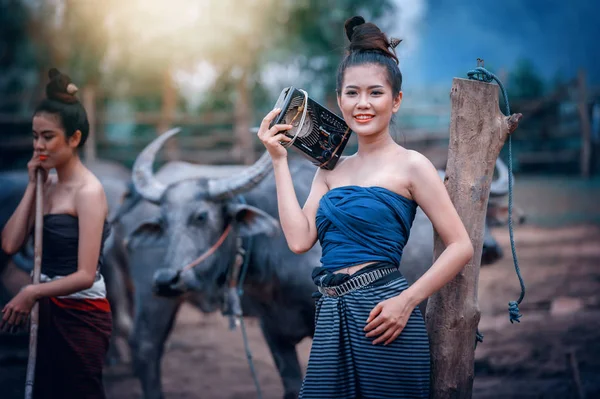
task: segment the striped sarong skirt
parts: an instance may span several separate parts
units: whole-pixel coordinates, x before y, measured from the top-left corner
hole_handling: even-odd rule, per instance
[[[371,310],[380,302],[398,295],[409,286],[399,271],[394,271],[369,285],[339,297],[323,295],[316,302],[316,327],[307,369],[300,395],[301,399],[345,399],[428,398],[430,382],[430,360],[429,341],[424,321],[419,308],[415,308],[401,334],[391,343],[386,346],[382,344],[373,345],[372,341],[377,337],[366,337],[364,329]]]
[[[105,299],[42,298],[39,302],[39,323],[35,377],[33,399],[73,399],[77,398],[88,399],[106,399],[103,383],[103,368],[112,330],[112,318],[109,302]]]

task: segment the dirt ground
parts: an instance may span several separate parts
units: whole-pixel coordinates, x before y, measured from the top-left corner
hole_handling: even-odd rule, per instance
[[[516,188],[515,199],[528,216],[528,224],[515,227],[515,239],[519,264],[528,291],[520,308],[522,314],[521,323],[510,324],[507,310],[508,302],[518,298],[520,290],[513,263],[507,227],[495,228],[493,232],[506,254],[502,260],[480,270],[479,295],[481,315],[480,330],[485,336],[476,351],[476,371],[473,398],[579,398],[578,389],[582,390],[586,398],[600,397],[600,222],[600,184],[593,184],[582,191],[573,179],[522,179]],[[179,315],[162,363],[163,387],[166,399],[184,398],[235,399],[258,397],[246,358],[240,329],[228,330],[228,320],[217,314],[205,315],[185,305]],[[246,318],[247,333],[263,399],[282,398],[283,391],[272,359],[255,320]],[[106,369],[105,381],[109,399],[141,398],[140,384],[132,375],[128,363]],[[0,383],[24,377],[23,355],[10,359],[0,357]],[[302,365],[306,368],[311,342],[307,338],[298,348]]]
[[[519,298],[519,285],[510,256],[495,265],[481,269],[479,292],[481,313],[480,331],[485,335],[476,352],[476,374],[473,398],[577,398],[572,366],[567,361],[567,354],[573,352],[582,387],[588,398],[600,397],[600,283],[600,228],[592,225],[551,229],[528,226],[519,227],[515,233],[519,263],[527,289],[525,300],[520,308],[523,315],[521,323],[510,324],[507,311],[507,302]],[[228,331],[227,320],[218,315],[203,315],[187,305],[180,314],[163,363],[163,384],[166,398],[252,398],[257,397],[243,347],[241,330]],[[255,321],[247,320],[247,327],[252,354],[264,399],[281,398],[282,391],[274,365]],[[141,398],[139,385],[124,366],[106,371],[109,398]],[[493,231],[509,256],[510,252],[509,235],[504,229]],[[299,347],[302,365],[306,366],[311,340],[305,340]]]

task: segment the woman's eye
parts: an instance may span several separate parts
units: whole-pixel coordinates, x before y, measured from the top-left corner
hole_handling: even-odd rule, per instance
[[[375,95],[381,95],[384,93],[380,91],[373,91],[372,94]]]
[[[356,95],[356,91],[348,91],[347,90],[346,95],[352,96],[350,95]]]

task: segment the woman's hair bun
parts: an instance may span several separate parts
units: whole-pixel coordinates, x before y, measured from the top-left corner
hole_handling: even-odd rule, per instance
[[[348,40],[352,41],[352,36],[356,27],[365,23],[365,19],[361,16],[356,16],[349,18],[345,23],[345,29]]]
[[[399,44],[401,40],[393,38],[389,41],[386,35],[382,32],[378,26],[370,22],[366,23],[364,18],[360,16],[355,16],[346,20],[345,25],[346,34],[350,42],[348,49],[349,53],[355,52],[359,53],[364,52],[378,52],[393,59],[398,64],[398,59],[395,53],[395,47]]]
[[[48,75],[51,80],[60,75],[60,72],[55,68],[51,68],[48,73]]]
[[[70,77],[62,73],[56,68],[51,68],[48,73],[50,80],[46,87],[46,95],[48,99],[70,104],[78,102],[78,100],[75,96],[78,90],[77,86],[71,81]]]

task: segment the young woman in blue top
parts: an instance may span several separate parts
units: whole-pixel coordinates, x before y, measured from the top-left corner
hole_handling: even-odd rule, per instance
[[[24,325],[35,302],[39,300],[39,324],[33,398],[69,398],[104,399],[105,395],[102,378],[102,370],[112,328],[111,308],[106,298],[106,289],[100,270],[103,263],[102,249],[109,232],[109,226],[106,221],[108,206],[103,187],[100,182],[83,164],[77,153],[88,137],[89,125],[86,112],[76,96],[77,89],[69,77],[52,68],[49,73],[50,81],[46,87],[46,98],[36,108],[32,121],[33,157],[28,163],[29,184],[20,203],[2,231],[2,248],[8,254],[16,253],[26,242],[31,233],[35,217],[36,170],[41,169],[44,175],[44,213],[43,245],[40,284],[25,286],[2,310],[1,328]],[[56,175],[48,175],[50,169],[56,169]]]
[[[417,305],[450,281],[472,257],[473,249],[470,239],[435,168],[427,158],[394,142],[390,134],[390,121],[400,107],[402,99],[402,77],[393,46],[377,26],[358,16],[346,21],[345,28],[350,44],[338,70],[337,83],[337,99],[343,118],[358,138],[358,152],[341,160],[333,171],[318,169],[307,202],[301,207],[295,194],[287,161],[287,151],[281,143],[291,140],[281,132],[292,128],[284,124],[268,127],[280,110],[274,109],[263,119],[258,135],[271,155],[275,173],[280,222],[290,249],[296,253],[306,252],[319,240],[323,250],[322,265],[314,271],[313,277],[322,295],[317,303],[316,326],[309,362],[300,398],[429,398],[429,344],[424,322]],[[409,287],[397,269],[418,205],[422,208],[445,244],[445,250],[426,273]]]

